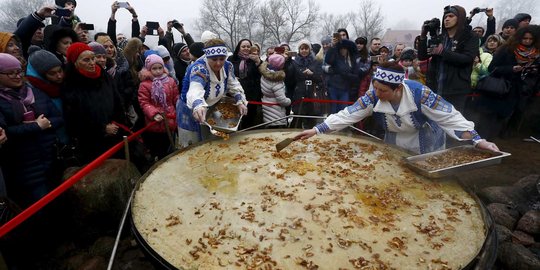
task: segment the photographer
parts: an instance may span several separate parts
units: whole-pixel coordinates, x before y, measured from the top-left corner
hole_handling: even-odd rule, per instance
[[[479,45],[478,39],[472,32],[467,22],[466,13],[464,8],[460,6],[448,6],[444,8],[443,27],[441,35],[431,36],[437,32],[433,23],[435,20],[426,21],[423,26],[421,36],[419,40],[418,58],[422,61],[431,58],[428,69],[426,82],[429,87],[448,101],[453,104],[458,111],[464,111],[466,96],[471,90],[471,79],[472,65],[475,57],[478,53]],[[430,31],[429,49],[428,53],[428,40],[427,35]]]
[[[117,44],[116,23],[115,15],[119,8],[121,8],[119,1],[114,1],[111,7],[111,15],[108,22],[107,29],[107,33],[113,42],[114,46],[117,46]],[[138,20],[138,16],[135,10],[129,3],[125,2],[126,7],[123,8],[127,9],[132,15],[132,32],[131,37],[138,37],[140,30],[140,25]]]
[[[481,12],[485,13],[487,17],[487,23],[486,32],[482,27],[478,26],[473,28],[473,32],[477,34],[480,39],[480,46],[482,46],[486,41],[487,37],[495,33],[496,29],[496,21],[494,16],[493,15],[493,8],[479,8],[477,7],[470,11],[470,15],[469,20],[470,22],[472,20],[473,16]]]

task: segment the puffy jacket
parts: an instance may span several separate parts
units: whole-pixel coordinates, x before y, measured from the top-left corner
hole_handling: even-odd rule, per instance
[[[164,83],[164,87],[166,98],[167,108],[163,108],[161,104],[156,103],[152,98],[151,91],[152,93],[152,87],[153,77],[148,70],[144,69],[141,72],[141,83],[139,87],[138,98],[141,108],[144,113],[146,123],[148,124],[154,121],[153,119],[156,114],[160,113],[164,113],[168,120],[168,125],[170,130],[176,130],[177,125],[176,120],[176,106],[179,96],[179,92],[176,84],[173,78],[169,76],[168,81]],[[151,132],[166,132],[165,122],[162,122],[147,129]]]

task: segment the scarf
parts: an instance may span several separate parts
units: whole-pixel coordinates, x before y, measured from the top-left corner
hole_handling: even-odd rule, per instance
[[[239,66],[239,77],[243,79],[243,78],[247,77],[247,62],[245,62],[249,59],[249,55],[239,51],[238,56],[241,60]]]
[[[311,53],[304,57],[300,55],[298,55],[296,56],[294,61],[301,67],[304,68],[309,68],[310,64],[311,66],[312,61],[314,58]]]
[[[532,63],[535,59],[539,57],[539,51],[534,47],[535,46],[527,47],[521,44],[519,44],[515,50],[514,53],[518,64],[527,64]]]
[[[168,83],[169,77],[167,74],[163,74],[161,77],[157,77],[153,79],[152,84],[151,96],[153,101],[161,106],[164,110],[166,113],[167,109],[166,96],[164,83]]]
[[[30,84],[44,92],[51,98],[56,98],[60,97],[60,86],[57,84],[51,83],[45,80],[35,77],[32,76],[28,76],[26,77]]]
[[[96,79],[100,77],[101,75],[101,67],[98,65],[97,64],[94,72],[89,72],[85,70],[77,68],[77,71],[82,75],[85,77],[92,79]]]
[[[31,87],[25,84],[19,89],[6,88],[0,85],[0,97],[8,101],[11,105],[13,110],[14,120],[18,123],[22,122],[24,113],[30,111],[34,111],[33,105],[35,102],[35,98]]]

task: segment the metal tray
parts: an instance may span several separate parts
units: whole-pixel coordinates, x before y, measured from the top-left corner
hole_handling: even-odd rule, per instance
[[[235,104],[235,99],[228,97],[223,97],[219,102],[208,108],[206,115],[207,123],[211,118],[216,123],[210,126],[214,129],[226,133],[230,133],[235,132],[238,130],[242,116],[240,113],[238,113],[239,117],[232,118],[228,119],[223,119],[221,112],[217,109],[217,105],[221,103]]]
[[[467,145],[465,146],[460,146],[438,151],[425,154],[417,155],[405,158],[405,164],[409,166],[412,170],[424,176],[431,178],[440,178],[470,170],[487,166],[498,164],[500,164],[503,157],[507,157],[511,155],[510,153],[502,152],[492,152],[487,150],[479,149],[471,145]],[[451,150],[455,150],[456,149],[463,149],[468,151],[472,150],[475,151],[492,154],[492,157],[471,162],[430,171],[424,168],[417,165],[416,162],[423,160],[436,155],[443,154]]]

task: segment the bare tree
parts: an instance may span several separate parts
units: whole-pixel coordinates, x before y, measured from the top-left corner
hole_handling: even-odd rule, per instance
[[[5,0],[0,2],[0,31],[8,32],[12,32],[16,30],[16,24],[18,20],[22,18],[27,16],[47,4],[51,4],[53,2],[50,0],[26,0],[22,1],[18,0]]]
[[[349,19],[347,15],[336,15],[328,13],[323,13],[321,16],[320,20],[321,28],[321,35],[324,36],[330,35],[340,28],[346,28],[349,24]]]
[[[281,2],[275,1],[268,1],[259,9],[260,19],[260,25],[269,32],[270,38],[270,42],[277,44],[281,42],[291,43],[292,42],[296,42],[311,35],[311,31],[314,27],[319,14],[319,6],[313,1],[308,1],[306,6],[303,0],[285,0]]]
[[[349,13],[353,27],[357,36],[362,36],[366,37],[370,39],[374,37],[380,37],[383,31],[383,27],[384,17],[382,13],[380,5],[376,4],[376,2],[372,0],[361,0],[359,8],[357,12],[353,12]]]
[[[503,22],[508,19],[513,18],[516,14],[521,13],[527,13],[533,15],[536,13],[538,2],[537,0],[527,0],[513,1],[510,5],[508,1],[502,0],[497,0],[494,6],[494,13],[497,19],[497,21],[501,22],[501,27]]]
[[[257,7],[257,2],[248,0],[204,0],[200,12],[200,17],[195,24],[200,32],[207,30],[214,32],[220,36],[227,44],[231,49],[235,48],[238,41],[249,36],[250,26],[245,24],[252,21],[245,16],[252,15],[254,14],[246,11]]]

